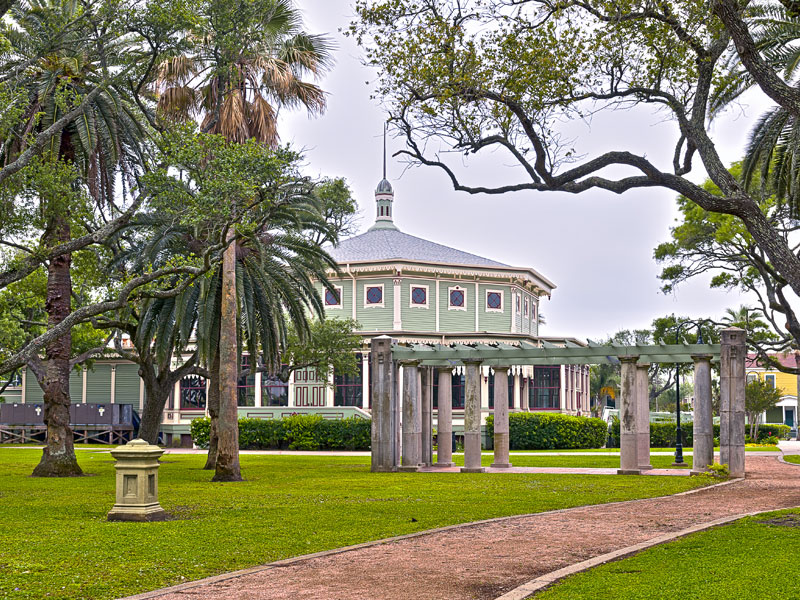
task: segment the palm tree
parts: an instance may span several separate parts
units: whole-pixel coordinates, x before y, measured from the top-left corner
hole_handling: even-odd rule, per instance
[[[304,34],[299,13],[289,0],[258,0],[233,8],[227,0],[209,0],[201,6],[201,26],[189,36],[199,41],[191,52],[175,56],[162,63],[155,85],[158,96],[158,108],[163,118],[182,119],[201,117],[201,131],[222,135],[232,143],[254,139],[273,148],[278,144],[277,114],[280,107],[304,107],[313,115],[325,109],[325,97],[320,87],[302,80],[307,76],[318,76],[327,69],[330,59],[327,38]],[[236,311],[237,299],[235,232],[231,229],[223,262],[221,277],[219,364],[220,403],[215,481],[241,481],[238,451],[237,383],[238,379]]]
[[[16,74],[25,92],[26,103],[18,123],[0,143],[0,159],[5,165],[25,150],[30,135],[42,131],[71,110],[69,97],[84,98],[94,94],[82,113],[53,138],[38,164],[41,181],[54,177],[59,178],[60,185],[40,186],[37,190],[42,223],[41,245],[46,248],[69,241],[74,228],[82,226],[73,216],[74,211],[92,211],[84,192],[98,205],[113,204],[118,174],[131,175],[142,162],[145,122],[126,88],[109,79],[109,73],[121,69],[132,38],[111,33],[98,33],[88,17],[91,9],[73,0],[31,0],[16,2],[9,11],[14,20],[3,31],[13,48],[2,66],[3,75]],[[67,333],[45,347],[45,369],[36,377],[44,392],[44,419],[47,426],[47,442],[41,461],[34,471],[34,476],[63,476],[81,474],[74,452],[72,431],[69,427],[69,385],[71,334]],[[46,308],[49,328],[61,323],[71,312],[71,254],[66,253],[50,261],[47,268]]]

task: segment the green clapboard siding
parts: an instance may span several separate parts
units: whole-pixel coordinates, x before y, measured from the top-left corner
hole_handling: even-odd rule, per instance
[[[28,368],[26,372],[25,389],[26,403],[43,403],[43,392],[37,381],[35,375]]]
[[[341,287],[342,299],[342,308],[334,307],[325,307],[326,316],[329,317],[347,319],[352,317],[352,280],[348,279],[331,279],[332,283],[337,287]],[[322,298],[324,303],[324,288],[321,283],[317,283],[316,287]]]
[[[766,423],[777,424],[783,423],[783,411],[781,407],[775,407],[766,411]]]
[[[87,370],[87,388],[86,399],[87,403],[110,403],[111,399],[111,366],[107,364],[95,364],[93,369]]]
[[[140,379],[138,373],[138,366],[134,364],[119,364],[116,366],[115,383],[115,403],[120,404],[131,404],[138,407],[140,395]]]
[[[479,284],[478,307],[481,331],[496,332],[501,332],[506,333],[511,331],[511,286]],[[489,290],[496,291],[501,291],[503,294],[503,312],[487,311],[487,293]]]
[[[83,381],[83,374],[81,369],[77,370],[73,369],[70,374],[69,386],[70,398],[72,403],[82,403]]]
[[[435,305],[436,281],[431,279],[403,279],[401,286],[401,316],[403,329],[407,331],[422,331],[431,332],[435,331]],[[428,292],[427,296],[428,302],[428,306],[411,305],[411,287],[428,287]]]
[[[445,332],[475,332],[476,284],[472,283],[445,281],[440,281],[440,331]],[[466,290],[466,302],[467,310],[449,310],[449,288],[456,287],[456,285]]]
[[[357,279],[355,300],[357,309],[357,319],[363,331],[384,331],[393,329],[393,278],[376,278],[374,279]],[[364,307],[364,301],[365,287],[374,285],[383,285],[383,306]]]

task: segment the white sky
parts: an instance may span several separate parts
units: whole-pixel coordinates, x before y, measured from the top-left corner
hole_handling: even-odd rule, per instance
[[[620,196],[599,190],[577,195],[522,192],[500,196],[476,196],[454,191],[444,173],[432,167],[406,168],[390,154],[402,148],[402,140],[389,140],[388,177],[395,190],[395,221],[404,232],[516,266],[532,267],[557,284],[551,300],[542,299],[541,310],[547,321],[540,334],[599,339],[622,328],[647,327],[655,317],[673,313],[695,317],[721,315],[725,308],[748,303],[746,298],[708,288],[709,278],[698,278],[667,297],[660,292],[659,269],[652,257],[654,247],[667,239],[677,214],[673,193],[663,189],[635,190]],[[374,73],[360,64],[360,49],[340,32],[354,18],[349,0],[306,0],[301,3],[308,32],[329,34],[336,42],[335,68],[320,84],[329,93],[327,113],[314,120],[301,113],[282,115],[280,130],[283,141],[305,151],[308,174],[346,177],[361,209],[361,231],[372,225],[374,217],[374,189],[381,177],[382,129],[386,114],[378,100],[370,98]],[[666,168],[671,162],[676,126],[657,115],[642,112],[618,111],[570,128],[569,136],[580,136],[575,148],[589,156],[612,148],[645,153],[649,159]],[[750,126],[767,104],[754,94],[740,110],[714,123],[714,138],[726,163],[740,159]],[[490,155],[469,161],[465,183],[493,185],[520,177],[509,167],[511,161]],[[699,182],[706,176],[698,164],[691,178]]]

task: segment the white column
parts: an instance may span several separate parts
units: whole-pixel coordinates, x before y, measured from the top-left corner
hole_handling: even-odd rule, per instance
[[[139,394],[139,406],[140,412],[143,408],[144,402],[144,383],[143,381],[140,377],[139,380],[140,387]]]
[[[262,373],[256,371],[255,375],[255,379],[254,383],[255,387],[254,393],[255,391],[254,407],[262,407],[262,384],[261,386],[262,378]]]
[[[81,403],[85,404],[87,400],[87,395],[86,391],[87,385],[87,371],[86,367],[82,367],[82,386],[81,399]]]
[[[393,283],[393,306],[394,312],[393,325],[393,329],[397,331],[402,330],[402,319],[401,284],[402,280],[399,278],[394,278]]]
[[[435,299],[434,297],[435,305],[435,330],[438,332],[440,329],[440,282],[437,277],[435,285]]]
[[[110,403],[113,404],[115,403],[115,394],[116,372],[116,364],[111,364],[111,374]]]
[[[479,297],[479,284],[475,282],[474,289],[474,295],[475,317],[475,331],[478,332],[480,331],[479,317],[481,310],[484,310],[484,302],[481,301]]]
[[[26,400],[26,386],[27,372],[27,368],[23,368],[22,373],[22,380],[21,403],[25,404]],[[798,379],[800,383],[800,376],[799,374]]]
[[[370,407],[370,390],[369,386],[370,376],[370,367],[369,354],[365,352],[362,355],[362,408],[367,409]]]

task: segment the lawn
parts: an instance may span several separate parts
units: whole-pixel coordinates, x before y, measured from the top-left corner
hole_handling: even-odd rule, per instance
[[[797,582],[798,570],[796,554],[791,550],[800,546],[800,512],[790,510],[749,517],[728,525],[691,535],[671,543],[652,548],[632,557],[604,565],[568,578],[562,582],[534,596],[535,600],[593,600],[612,597],[616,600],[647,600],[659,598],[722,600],[767,596],[772,600],[796,600],[800,595]],[[759,592],[766,584],[769,592]]]
[[[572,455],[568,454],[562,455],[510,454],[510,461],[513,466],[526,467],[554,467],[577,468],[620,468],[620,458],[618,454],[614,455],[591,454],[585,455]],[[650,459],[651,465],[655,468],[671,468],[674,457],[670,455],[651,455]],[[489,454],[482,454],[481,461],[482,466],[489,466],[493,461],[493,456]],[[461,467],[464,463],[464,454],[455,454],[452,461]],[[684,455],[684,461],[689,469],[692,464],[692,455]]]
[[[563,453],[619,453],[619,448],[601,448],[599,449],[560,449],[538,450],[511,450],[510,454],[525,453],[554,453],[552,452]],[[764,451],[773,452],[781,452],[777,446],[769,445],[746,445],[745,452],[760,452]],[[652,452],[667,452],[674,453],[675,447],[664,447],[662,448],[654,447],[649,450]],[[692,452],[692,447],[684,447],[684,452]],[[714,451],[719,452],[721,448],[715,447]]]
[[[705,479],[684,477],[633,477],[578,475],[371,474],[368,457],[331,457],[244,455],[242,461],[245,483],[209,484],[210,473],[201,470],[205,455],[167,455],[161,468],[160,487],[162,506],[178,518],[164,523],[108,523],[104,518],[114,501],[113,461],[107,453],[85,450],[78,454],[82,467],[92,476],[66,479],[37,479],[28,477],[41,451],[0,449],[0,597],[35,599],[45,598],[108,599],[292,556],[451,524],[488,518],[675,493],[705,485]]]
[[[783,459],[787,462],[795,464],[800,464],[800,455],[784,455]]]

